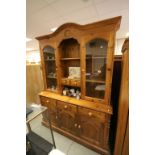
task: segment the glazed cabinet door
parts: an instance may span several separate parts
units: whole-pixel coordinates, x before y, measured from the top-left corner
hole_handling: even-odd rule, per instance
[[[79,107],[78,110],[78,116],[79,121],[78,126],[78,130],[80,137],[89,142],[92,144],[102,147],[104,146],[104,125],[105,117],[102,113],[91,110],[85,108]]]
[[[40,97],[41,101],[41,104],[44,106],[48,107],[50,117],[52,125],[58,126],[58,118],[56,104],[56,100],[45,97]],[[47,119],[48,115],[47,111],[44,115],[43,113],[43,120],[47,122],[48,120]]]
[[[77,107],[75,105],[71,105],[71,104],[60,101],[57,101],[58,116],[60,128],[70,133],[71,133],[75,134],[76,132],[75,123],[76,125],[76,121]]]
[[[86,53],[85,68],[86,66],[85,73],[85,93],[86,99],[90,99],[90,100],[95,98],[100,101],[101,101],[104,99],[105,91],[106,71],[107,59],[107,55],[108,43],[106,40],[100,39],[96,39],[89,41],[86,45]]]
[[[57,80],[56,67],[55,54],[55,50],[54,48],[50,46],[46,46],[45,48],[44,46],[43,53],[43,58],[45,69],[45,74],[46,88],[47,90],[56,91],[57,91]]]

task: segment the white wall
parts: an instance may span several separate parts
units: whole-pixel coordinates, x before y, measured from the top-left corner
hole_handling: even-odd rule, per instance
[[[35,63],[33,62],[37,63],[40,63],[40,59],[41,61],[40,57],[40,53],[37,49],[36,51],[27,51],[26,54],[26,62],[29,63]]]
[[[115,45],[115,55],[122,55],[121,50],[122,50],[122,46],[125,40],[125,38],[121,38],[123,39],[117,39]]]

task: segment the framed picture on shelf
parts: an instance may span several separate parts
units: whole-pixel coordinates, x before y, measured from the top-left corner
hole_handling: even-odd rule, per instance
[[[75,78],[80,79],[80,67],[69,67],[69,77],[67,78],[74,79]]]

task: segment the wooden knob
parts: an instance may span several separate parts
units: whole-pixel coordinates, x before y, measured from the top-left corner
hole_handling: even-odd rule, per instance
[[[47,100],[46,99],[46,103],[49,103],[51,101]]]
[[[77,127],[77,124],[74,124],[75,127]]]
[[[86,70],[82,69],[82,73],[83,72]]]
[[[92,114],[90,111],[88,114],[91,118]]]
[[[78,125],[79,130],[81,127],[81,125]]]
[[[78,82],[74,82],[75,86],[77,83]]]
[[[67,109],[67,105],[65,105],[64,108]]]
[[[59,116],[54,117],[57,119],[58,117]]]

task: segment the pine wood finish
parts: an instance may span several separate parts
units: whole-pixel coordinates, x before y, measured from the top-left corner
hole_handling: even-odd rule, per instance
[[[122,51],[123,53],[123,58],[122,71],[122,75],[121,84],[119,100],[118,111],[118,119],[117,126],[116,139],[115,144],[114,155],[128,155],[129,153],[129,143],[128,130],[129,126],[128,122],[129,108],[129,39],[126,39],[123,45]]]
[[[81,25],[70,23],[65,24],[59,27],[54,33],[35,38],[39,40],[41,57],[43,70],[44,86],[44,90],[39,94],[41,102],[44,106],[47,106],[51,113],[52,124],[54,129],[58,132],[102,154],[110,154],[109,145],[109,135],[110,119],[113,112],[110,101],[111,95],[111,88],[113,68],[114,46],[116,31],[119,29],[121,18],[121,16],[86,25]],[[81,92],[80,100],[70,96],[64,96],[63,91],[66,87],[69,89],[75,89]],[[80,67],[80,76],[75,78],[71,77],[69,70],[69,67]],[[43,118],[43,124],[47,126],[47,121]]]

